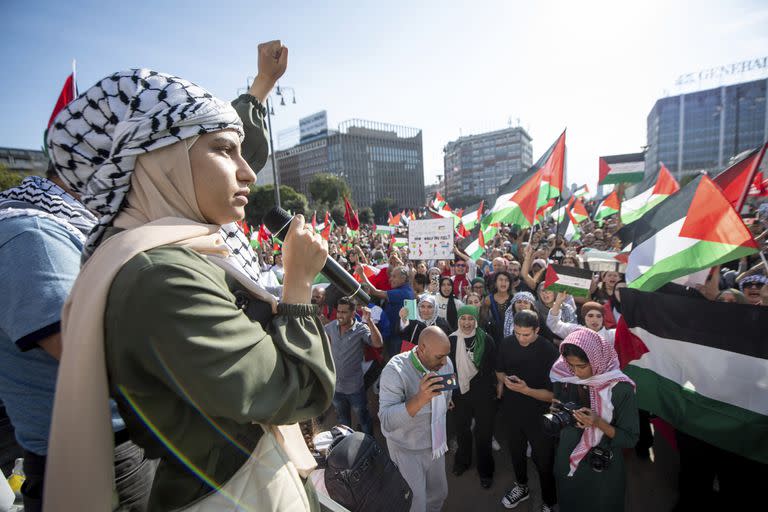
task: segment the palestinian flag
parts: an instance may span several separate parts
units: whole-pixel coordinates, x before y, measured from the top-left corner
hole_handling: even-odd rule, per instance
[[[375,234],[380,235],[391,235],[394,230],[395,229],[391,226],[387,225],[376,225],[375,228]]]
[[[644,177],[644,171],[645,165],[644,160],[637,160],[635,156],[626,157],[622,155],[613,157],[599,157],[599,174],[598,185],[625,183],[638,183],[642,181]]]
[[[538,194],[537,206],[540,207],[548,203],[549,200],[559,198],[562,194],[564,182],[564,174],[566,147],[566,133],[565,129],[558,138],[534,165],[531,169],[542,172],[540,188]]]
[[[378,275],[381,269],[367,264],[361,264],[363,271],[365,275],[370,281],[374,276]],[[356,273],[352,273],[353,276],[357,281],[362,283],[363,281]]]
[[[562,199],[553,206],[549,214],[555,222],[560,223],[564,221],[567,217],[566,208],[568,203]]]
[[[483,213],[484,201],[481,201],[477,207],[473,206],[466,209],[470,211],[468,213],[464,213],[461,218],[461,222],[466,230],[471,231],[480,221],[482,217]]]
[[[557,234],[565,237],[569,241],[579,240],[581,236],[578,226],[574,224],[569,216],[565,216],[565,218],[561,221],[558,224]]]
[[[619,213],[620,207],[620,201],[617,193],[615,190],[605,198],[597,209],[594,218],[595,221],[600,221],[612,215]]]
[[[453,212],[449,207],[445,206],[443,209],[439,210],[428,209],[433,218],[452,218],[454,221],[454,229],[458,227],[462,222],[461,218],[462,210],[458,210],[457,212]]]
[[[619,234],[629,238],[622,241],[632,243],[626,274],[628,286],[645,291],[653,291],[673,280],[719,264],[759,252],[756,242],[738,214],[719,188],[705,175],[700,175],[676,194],[654,208]]]
[[[539,170],[525,173],[514,177],[502,188],[504,192],[497,197],[495,204],[489,215],[482,220],[483,228],[493,223],[514,224],[523,227],[527,227],[533,224],[537,208],[537,204],[543,172]]]
[[[580,198],[572,198],[573,202],[569,201],[569,205],[567,205],[566,210],[573,224],[577,225],[586,220],[588,220],[589,216],[585,206]]]
[[[473,241],[466,247],[464,252],[474,261],[476,261],[484,255],[486,246],[485,239],[484,235],[482,230],[479,230],[477,238]]]
[[[578,197],[584,197],[588,195],[589,191],[588,186],[585,184],[578,188],[573,192],[573,196]]]
[[[717,175],[713,180],[722,190],[725,196],[734,207],[737,212],[741,212],[742,207],[752,185],[764,156],[768,143],[766,143],[761,146],[754,149],[746,156]]]
[[[440,193],[441,192],[437,191],[435,197],[431,203],[431,207],[435,210],[441,210],[447,203]]]
[[[636,196],[623,201],[621,208],[621,222],[626,225],[635,221],[671,195],[677,192],[680,188],[678,183],[672,175],[662,163],[658,174],[655,178],[651,177],[647,178],[646,183],[639,185],[644,191]]]
[[[396,226],[400,225],[401,221],[401,214],[399,213],[393,217],[390,212],[389,217],[388,224],[391,226]]]
[[[556,292],[565,292],[573,296],[586,297],[590,297],[590,289],[592,281],[592,274],[589,270],[561,265],[551,264],[547,268],[545,275],[544,288]]]
[[[407,246],[408,242],[408,238],[392,237],[392,243],[394,247],[402,247]]]
[[[638,405],[663,419],[679,430],[718,447],[764,464],[768,464],[768,404],[766,399],[765,378],[768,373],[768,346],[765,342],[765,327],[768,323],[768,308],[716,302],[693,298],[627,289],[622,291],[622,316],[617,327],[615,344],[623,370],[637,385]]]

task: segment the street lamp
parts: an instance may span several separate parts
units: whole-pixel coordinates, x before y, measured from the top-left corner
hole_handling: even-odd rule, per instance
[[[280,185],[279,174],[276,161],[275,150],[273,139],[273,132],[271,118],[275,113],[271,99],[271,93],[266,99],[267,122],[268,126],[270,152],[273,171],[273,176],[275,196],[275,203],[279,208],[281,205],[280,193],[279,189]],[[275,89],[275,95],[280,97],[280,106],[286,106],[285,100],[286,92],[290,93],[292,100],[292,104],[296,104],[295,91],[292,87],[281,86],[278,84]],[[253,77],[247,77],[247,84],[253,83]]]

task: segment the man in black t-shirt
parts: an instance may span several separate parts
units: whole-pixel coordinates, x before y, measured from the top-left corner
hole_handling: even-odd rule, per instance
[[[523,310],[514,315],[514,333],[502,341],[497,348],[496,374],[498,383],[496,392],[501,396],[503,427],[507,434],[510,454],[517,479],[515,484],[502,500],[502,505],[510,509],[529,498],[526,449],[529,442],[532,449],[532,459],[538,470],[544,505],[542,510],[550,510],[556,502],[556,495],[553,468],[555,449],[555,439],[544,432],[542,426],[542,415],[546,413],[553,396],[549,374],[552,366],[558,357],[558,351],[552,343],[539,335],[539,317],[534,311]]]

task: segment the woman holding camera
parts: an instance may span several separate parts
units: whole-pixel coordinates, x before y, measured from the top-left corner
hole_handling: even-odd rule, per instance
[[[559,404],[568,404],[560,414],[563,418],[554,468],[560,510],[564,512],[579,511],[620,511],[624,509],[625,475],[623,449],[635,446],[639,434],[637,401],[632,380],[619,370],[618,358],[614,348],[595,332],[585,328],[572,331],[559,346],[561,357],[553,365],[550,375],[555,399],[553,409],[562,409]],[[579,405],[572,413],[566,410],[575,408],[569,404]]]

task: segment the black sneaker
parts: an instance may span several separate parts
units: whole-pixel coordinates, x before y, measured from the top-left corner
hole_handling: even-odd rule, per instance
[[[504,507],[508,509],[512,509],[529,498],[529,491],[528,486],[516,483],[512,489],[506,493],[501,502]]]

